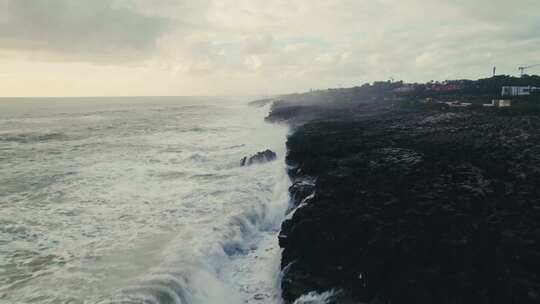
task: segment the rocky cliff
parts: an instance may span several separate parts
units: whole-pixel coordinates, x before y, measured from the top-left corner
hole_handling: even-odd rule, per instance
[[[370,303],[540,303],[540,116],[492,110],[451,110],[432,105],[406,109],[393,102],[346,103],[332,106],[322,103],[308,104],[283,101],[275,104],[268,120],[289,123],[296,127],[288,139],[287,160],[294,183],[290,190],[293,201],[300,206],[282,228],[280,244],[284,249],[282,259],[283,276],[282,285],[284,299],[289,302],[310,291],[342,290],[348,301]]]

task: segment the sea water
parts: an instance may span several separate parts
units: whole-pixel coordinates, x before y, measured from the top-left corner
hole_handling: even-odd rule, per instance
[[[78,98],[0,99],[0,303],[280,303],[279,270],[280,253],[276,236],[288,205],[287,189],[290,183],[284,166],[286,127],[263,122],[268,109],[248,107],[245,100],[234,98]],[[277,152],[278,161],[246,167],[240,167],[240,159],[266,149]]]

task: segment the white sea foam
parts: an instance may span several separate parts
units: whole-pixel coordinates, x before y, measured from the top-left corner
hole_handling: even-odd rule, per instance
[[[319,293],[315,292],[311,292],[302,296],[295,301],[294,304],[325,304],[330,302],[336,294],[336,292],[334,291],[326,291],[328,292]]]
[[[49,101],[25,101],[19,108],[11,104],[9,110],[0,112],[0,120],[11,122],[0,124],[0,264],[0,303],[279,303],[279,248],[275,237],[288,205],[287,189],[289,183],[284,166],[286,128],[264,123],[265,110],[246,107],[244,101],[216,99],[155,99],[149,100],[108,100],[75,100],[71,103]],[[245,168],[239,166],[240,158],[268,148],[278,153],[278,161]]]

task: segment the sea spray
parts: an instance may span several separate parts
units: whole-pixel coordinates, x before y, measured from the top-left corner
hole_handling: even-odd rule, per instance
[[[284,168],[286,127],[263,123],[267,109],[248,108],[243,101],[217,99],[199,100],[164,98],[147,103],[143,100],[74,100],[68,105],[52,101],[39,111],[32,111],[30,107],[1,112],[0,116],[2,163],[0,204],[5,207],[0,212],[1,226],[7,228],[0,231],[1,258],[8,262],[0,266],[5,275],[0,284],[0,293],[7,302],[74,303],[267,303],[280,301],[278,283],[280,250],[277,244],[277,234],[288,204],[287,189],[290,183]],[[276,151],[277,161],[246,167],[239,167],[240,158],[267,149]]]

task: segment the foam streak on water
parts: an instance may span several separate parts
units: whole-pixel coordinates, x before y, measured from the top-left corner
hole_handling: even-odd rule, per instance
[[[286,128],[263,123],[266,110],[250,108],[241,99],[137,98],[119,99],[103,98],[99,99],[53,99],[0,101],[0,303],[279,303],[279,250],[275,236],[288,204],[287,189],[289,183],[284,166]],[[240,158],[268,148],[278,152],[278,161],[244,168],[239,166]]]

